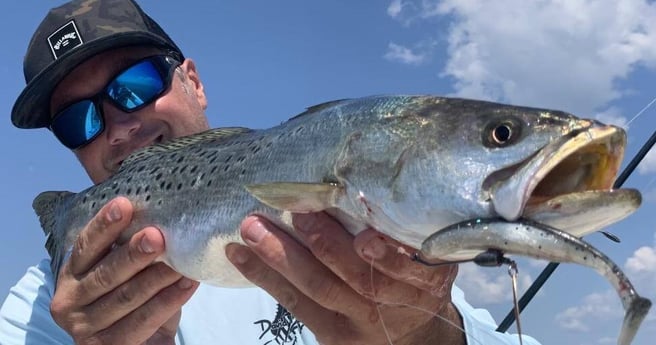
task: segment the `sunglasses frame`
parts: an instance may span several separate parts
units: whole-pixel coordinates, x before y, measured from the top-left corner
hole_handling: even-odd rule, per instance
[[[174,71],[181,63],[178,59],[168,54],[158,54],[142,58],[113,75],[108,82],[98,93],[86,98],[77,100],[67,105],[54,116],[52,117],[51,124],[47,127],[63,145],[72,150],[81,148],[95,140],[105,129],[105,122],[102,102],[106,99],[116,108],[126,113],[130,113],[135,112],[149,105],[159,98],[171,87]],[[162,89],[154,95],[147,101],[133,108],[126,108],[110,96],[108,90],[111,84],[115,82],[117,78],[132,68],[147,61],[149,61],[157,71],[162,83]],[[60,135],[53,128],[53,124],[72,107],[81,102],[85,102],[90,101],[100,121],[100,125],[98,131],[81,144],[75,146],[67,145]],[[84,117],[85,120],[89,117]]]

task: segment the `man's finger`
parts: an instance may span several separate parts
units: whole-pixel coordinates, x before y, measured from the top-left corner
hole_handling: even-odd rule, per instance
[[[119,236],[122,231],[127,227],[131,220],[133,209],[132,205],[128,199],[123,197],[117,197],[104,206],[92,219],[89,223],[80,233],[74,243],[72,252],[70,258],[64,266],[75,276],[85,273],[93,266],[97,263],[99,259],[105,255]]]
[[[306,296],[288,281],[285,277],[262,261],[250,248],[237,244],[231,244],[226,247],[226,255],[239,271],[251,282],[265,290],[293,315],[311,329],[320,331],[320,334],[314,334],[319,338],[324,338],[326,334],[345,334],[336,327],[345,325],[345,316],[325,308]]]
[[[265,220],[257,217],[247,217],[241,225],[242,236],[246,243],[261,260],[278,272],[305,295],[324,307],[331,310],[338,310],[353,317],[362,317],[362,310],[372,309],[372,303],[361,296],[319,261],[305,248],[284,232]]]
[[[352,242],[356,252],[364,260],[373,264],[375,269],[396,280],[404,282],[425,291],[430,291],[433,295],[441,297],[450,292],[452,283],[457,273],[457,265],[428,266],[412,260],[410,255],[417,250],[406,246],[374,230],[368,229],[358,234]]]
[[[144,304],[162,290],[178,281],[182,276],[163,263],[158,263],[144,269],[131,279],[110,292],[85,308],[85,311],[89,318],[88,322],[99,330],[107,328],[114,323],[132,312],[140,306]]]
[[[108,328],[100,332],[95,336],[100,344],[142,344],[179,311],[184,303],[190,298],[199,285],[199,283],[183,277],[168,287],[162,290],[142,306],[132,312],[125,317]]]
[[[85,274],[81,276],[76,287],[80,305],[86,305],[93,302],[101,296],[113,290],[127,281],[154,261],[164,250],[164,237],[158,229],[151,227],[147,227],[133,236],[128,243],[117,247],[103,258]]]

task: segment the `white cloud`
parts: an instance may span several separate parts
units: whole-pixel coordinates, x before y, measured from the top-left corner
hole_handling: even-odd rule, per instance
[[[645,297],[656,297],[656,292],[652,290],[656,283],[656,233],[655,236],[654,243],[650,246],[643,246],[634,251],[633,255],[628,258],[624,266],[627,274],[632,280],[639,292],[640,291],[645,291],[644,293],[653,294]]]
[[[400,62],[406,64],[414,65],[418,65],[425,61],[427,57],[425,53],[413,51],[412,49],[390,42],[388,46],[388,49],[384,56],[387,60]]]
[[[507,272],[507,267],[493,268],[484,268],[471,263],[460,265],[456,284],[464,291],[468,301],[474,305],[484,304],[505,303],[512,300],[512,290],[511,279]],[[518,288],[520,296],[529,287],[532,282],[531,274],[523,273],[521,266],[518,276]],[[480,292],[485,290],[485,294]]]
[[[643,174],[656,173],[656,147],[653,147],[647,154],[643,160],[638,167],[638,171]]]
[[[592,293],[584,298],[582,305],[568,308],[564,311],[556,315],[555,319],[557,323],[561,328],[572,331],[588,332],[594,324],[600,320],[605,320],[617,318],[621,318],[623,314],[623,310],[616,293],[610,290],[600,293]]]
[[[621,319],[624,312],[616,292],[610,289],[600,293],[593,293],[585,297],[581,305],[568,308],[562,312],[556,315],[556,322],[564,329],[572,331],[588,332],[596,326],[600,321],[614,319]],[[638,248],[627,260],[624,265],[625,273],[629,277],[639,293],[644,294],[644,297],[652,299],[656,296],[653,287],[656,286],[656,233],[655,238],[654,245]],[[647,317],[646,322],[652,322],[656,319],[656,315],[652,312]]]
[[[388,15],[392,17],[393,18],[395,18],[399,16],[403,8],[403,4],[402,0],[393,0],[388,7],[387,10]]]
[[[625,116],[621,115],[620,110],[615,107],[611,107],[601,112],[599,112],[593,117],[596,119],[604,123],[618,126],[628,130],[628,120]]]
[[[512,103],[562,109],[587,118],[623,94],[616,81],[625,77],[638,65],[653,67],[656,63],[656,6],[645,0],[549,1],[502,0],[407,0],[395,15],[396,19],[403,21],[407,18],[423,18],[441,16],[451,19],[448,36],[448,60],[441,74],[455,79],[456,94],[460,96],[506,101]]]

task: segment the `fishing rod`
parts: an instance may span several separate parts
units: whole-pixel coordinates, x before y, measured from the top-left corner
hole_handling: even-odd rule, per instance
[[[533,298],[560,264],[555,262],[550,262],[520,299],[517,304],[518,308],[517,315],[519,315]],[[656,142],[656,129],[651,136],[619,176],[613,185],[613,189],[619,189],[624,183],[637,167]],[[515,314],[516,312],[514,308],[508,312],[508,313],[495,331],[505,333],[516,319]]]

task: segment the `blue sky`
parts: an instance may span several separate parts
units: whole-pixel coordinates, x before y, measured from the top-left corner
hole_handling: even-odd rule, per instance
[[[188,1],[182,2],[142,0],[141,4],[197,63],[210,101],[208,113],[212,127],[237,125],[259,128],[271,127],[312,105],[328,100],[386,93],[424,93],[462,96],[565,110],[583,117],[594,117],[624,126],[656,97],[654,87],[656,60],[656,5],[644,0],[552,1],[419,0],[347,1]],[[0,215],[4,220],[3,239],[0,244],[0,291],[3,296],[28,267],[46,255],[43,236],[31,206],[32,198],[43,190],[81,190],[91,183],[71,153],[60,146],[47,130],[18,130],[9,123],[9,112],[23,85],[22,59],[30,36],[49,8],[64,1],[11,1],[3,4],[2,33],[0,104],[6,119],[0,126],[0,156],[4,158],[0,170]],[[523,329],[546,344],[614,344],[622,316],[619,300],[605,280],[587,268],[563,264],[523,314]],[[618,245],[595,233],[586,238],[623,267],[643,295],[656,300],[656,228],[653,214],[656,209],[656,150],[625,185],[641,190],[645,199],[640,211],[608,229],[623,239]],[[510,283],[505,269],[484,269],[464,265],[458,282],[474,305],[488,308],[500,322],[510,306]],[[626,157],[632,157],[656,127],[656,105],[628,125],[629,144]],[[526,287],[538,274],[544,264],[530,259],[520,261],[520,286]],[[634,343],[647,345],[656,335],[656,313],[651,312]]]

